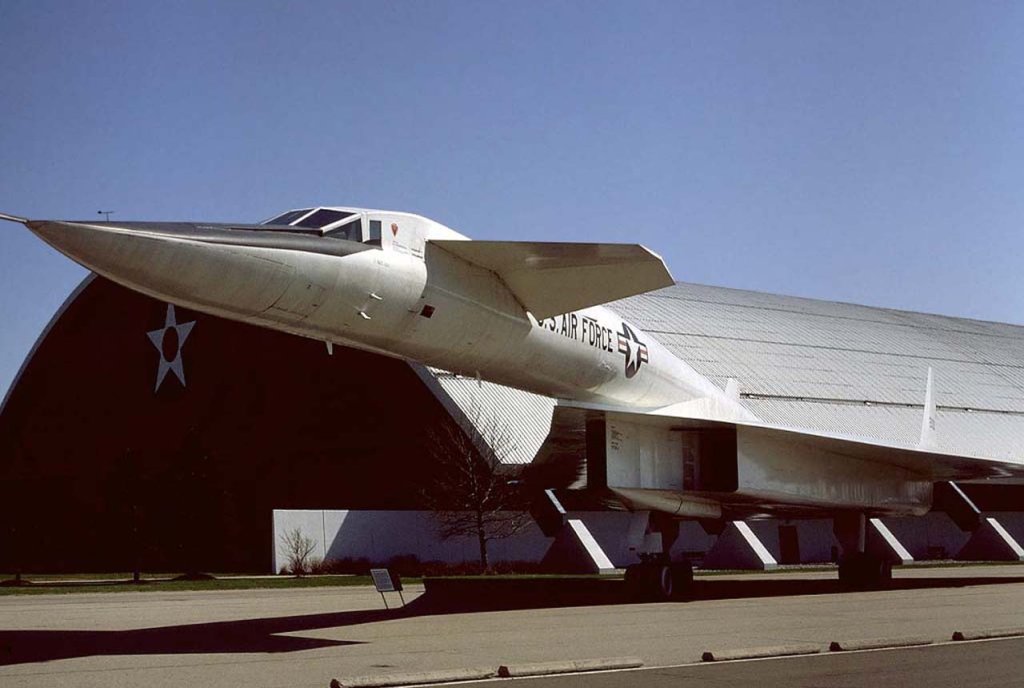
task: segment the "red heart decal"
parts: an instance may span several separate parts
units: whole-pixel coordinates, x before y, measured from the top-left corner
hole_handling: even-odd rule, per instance
[[[392,222],[391,226],[391,230],[394,236],[398,236],[397,235],[399,229],[397,224]]]

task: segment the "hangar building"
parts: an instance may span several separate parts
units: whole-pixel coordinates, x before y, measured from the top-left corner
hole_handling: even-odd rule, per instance
[[[371,528],[407,528],[431,469],[425,444],[438,424],[461,423],[479,411],[503,419],[516,439],[509,461],[528,464],[547,434],[553,403],[548,399],[358,351],[324,344],[169,306],[91,275],[67,300],[40,337],[12,385],[0,411],[0,497],[6,545],[0,549],[0,571],[19,565],[31,571],[129,569],[138,561],[144,570],[266,570],[275,565],[276,529],[320,514],[324,554],[357,554],[327,530],[328,514],[384,514]],[[1024,327],[682,283],[610,305],[718,385],[737,379],[744,405],[765,420],[815,430],[861,435],[913,445],[920,432],[927,368],[934,368],[938,449],[1003,458],[1024,455]],[[934,520],[888,524],[918,556],[950,556],[970,538],[941,513]],[[979,512],[1018,511],[1017,492],[999,487],[965,485],[963,495]],[[787,548],[793,523],[767,534],[763,523],[756,528],[776,551]],[[827,533],[819,545],[780,553],[779,560],[818,558],[829,542]],[[605,549],[616,550],[610,519],[595,516]],[[1008,530],[1024,540],[1024,522],[1015,512],[999,516]],[[536,556],[545,547],[525,542],[510,546],[510,556]],[[710,551],[715,540],[693,537],[689,546]]]

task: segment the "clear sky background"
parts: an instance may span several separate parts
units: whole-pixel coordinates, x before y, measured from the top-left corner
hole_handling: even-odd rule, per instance
[[[476,238],[641,242],[662,254],[679,280],[1019,323],[1024,321],[1024,183],[1024,3],[1014,2],[399,2],[51,2],[2,0],[0,12],[0,211],[40,218],[96,218],[96,210],[114,210],[113,219],[257,221],[285,209],[318,203],[417,211]],[[41,329],[85,273],[16,224],[0,225],[0,395],[4,392]]]

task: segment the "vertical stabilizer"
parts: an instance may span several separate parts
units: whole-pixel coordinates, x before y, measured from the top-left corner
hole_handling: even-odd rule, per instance
[[[933,448],[935,444],[936,421],[935,419],[936,413],[933,388],[933,376],[932,367],[928,368],[925,396],[924,409],[919,446],[921,448]]]

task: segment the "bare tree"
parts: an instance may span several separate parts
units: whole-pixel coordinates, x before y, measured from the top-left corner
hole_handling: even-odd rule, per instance
[[[288,562],[286,568],[288,572],[296,576],[300,577],[309,571],[312,563],[311,556],[316,546],[316,542],[312,539],[304,536],[300,528],[295,528],[282,534],[281,540],[284,547]]]
[[[514,536],[529,523],[530,517],[525,511],[515,467],[504,462],[515,452],[515,446],[507,425],[499,419],[486,416],[477,407],[466,416],[466,428],[454,423],[444,423],[427,438],[433,478],[422,492],[425,505],[433,511],[438,521],[440,538],[445,539],[470,536],[477,539],[480,565],[484,571],[489,571],[488,542]]]

